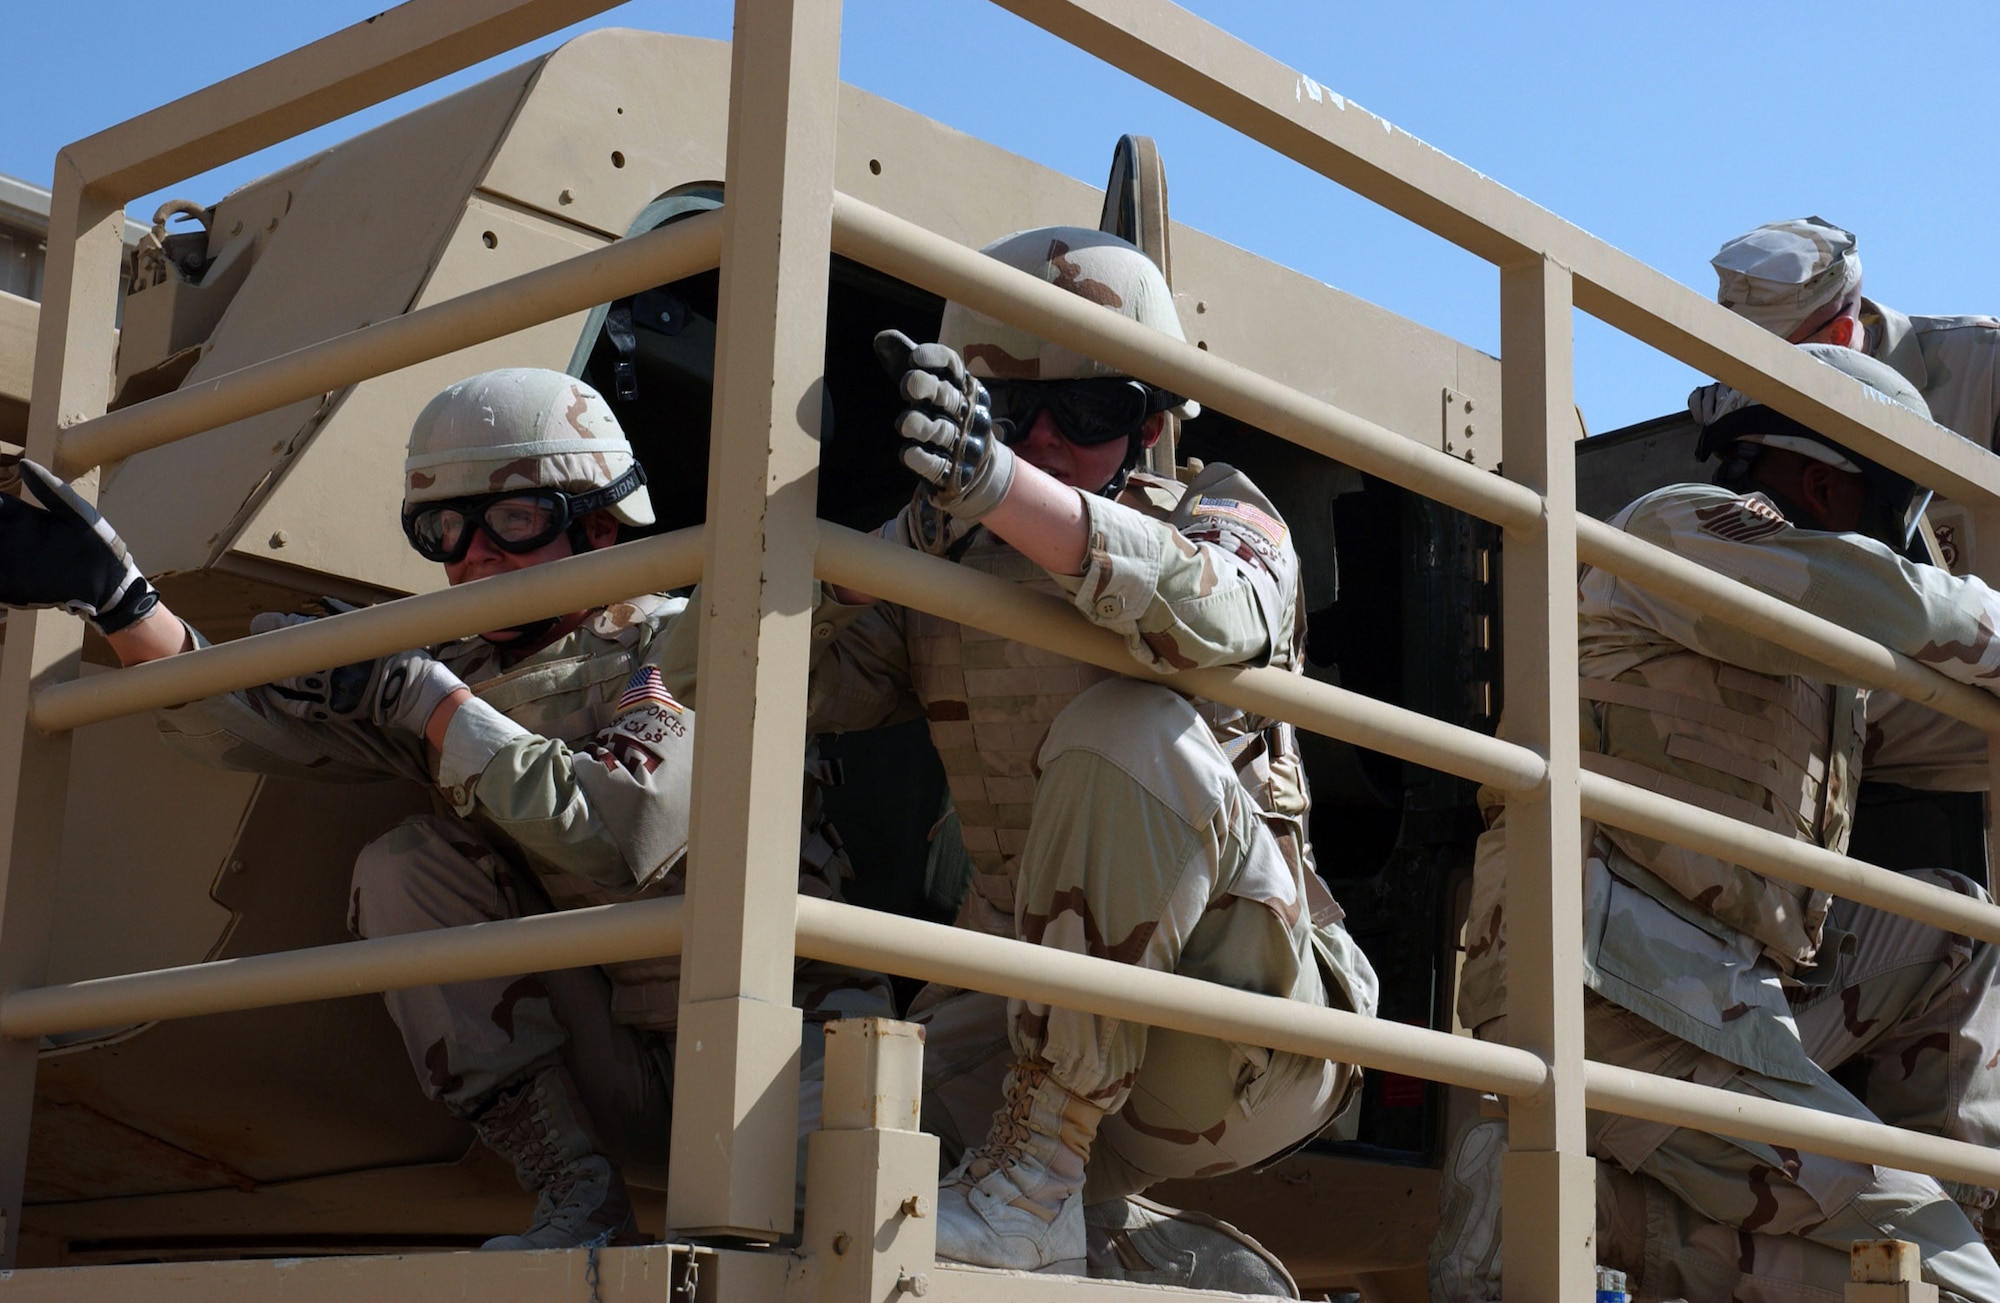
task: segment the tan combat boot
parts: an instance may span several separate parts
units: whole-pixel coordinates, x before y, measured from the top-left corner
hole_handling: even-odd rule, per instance
[[[1089,1277],[1229,1292],[1233,1294],[1298,1299],[1299,1289],[1282,1261],[1248,1234],[1222,1220],[1202,1213],[1176,1209],[1135,1194],[1084,1207]]]
[[[1085,1162],[1104,1112],[1055,1081],[1044,1062],[1021,1062],[1010,1071],[1004,1085],[1006,1105],[996,1113],[986,1144],[969,1151],[941,1184],[938,1199],[936,1256],[941,1259],[989,1267],[1083,1275],[1087,1265],[1082,1199]]]
[[[1440,1226],[1428,1252],[1428,1275],[1431,1303],[1498,1303],[1501,1296],[1501,1167],[1507,1148],[1507,1123],[1497,1119],[1478,1119],[1462,1130],[1445,1162],[1440,1181]]]
[[[483,1143],[512,1162],[522,1187],[538,1195],[533,1223],[525,1233],[488,1239],[482,1249],[539,1249],[636,1243],[639,1239],[630,1201],[621,1175],[604,1154],[568,1070],[559,1065],[543,1069],[526,1081],[506,1088],[472,1122]]]

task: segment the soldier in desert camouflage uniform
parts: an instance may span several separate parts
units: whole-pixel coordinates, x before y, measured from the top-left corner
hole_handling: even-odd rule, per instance
[[[924,714],[950,779],[966,849],[977,866],[960,925],[1304,1001],[1373,1013],[1375,979],[1314,873],[1305,831],[1306,791],[1289,727],[934,617],[841,591],[828,593],[815,618],[826,630],[811,684],[812,728],[855,729]],[[1298,560],[1274,507],[1242,474],[1216,464],[1180,483],[1133,470],[1172,408],[1191,415],[1194,404],[951,304],[934,345],[885,332],[876,347],[911,407],[898,419],[906,463],[925,483],[885,535],[1058,597],[1125,640],[1137,666],[1170,670],[1231,663],[1299,668]],[[1158,1214],[1123,1198],[1167,1177],[1215,1174],[1260,1162],[1317,1134],[1351,1098],[1357,1069],[1018,1001],[927,991],[929,1079],[946,1107],[928,1120],[966,1150],[939,1192],[938,1254],[990,1266],[1077,1271],[1085,1265],[1085,1201],[1100,1209],[1092,1233],[1117,1239]],[[1164,278],[1143,254],[1115,236],[1078,228],[1045,228],[1001,239],[986,254],[1178,338],[1183,337]],[[1276,1288],[1269,1275],[1204,1282]]]
[[[1793,343],[1829,342],[1857,349],[1893,367],[1919,391],[1935,421],[1984,447],[2000,452],[2000,320],[1992,316],[1907,316],[1862,295],[1862,269],[1853,234],[1815,217],[1764,225],[1725,244],[1711,261],[1718,277],[1718,302]]]
[[[1878,1119],[1984,1145],[2000,1141],[2000,1004],[1996,948],[1608,826],[1583,828],[1586,1049],[1590,1058],[1857,1118]],[[1866,692],[1826,682],[1796,654],[1587,567],[1579,584],[1583,767],[1840,852],[1845,849],[1859,777]],[[1851,1239],[1895,1237],[1919,1243],[1926,1275],[1952,1297],[2000,1303],[2000,1272],[1975,1227],[1993,1191],[1942,1187],[1930,1177],[1593,1112],[1588,1136],[1599,1165],[1599,1259],[1629,1271],[1639,1298],[1841,1299]],[[1690,397],[1705,425],[1701,448],[1723,459],[1714,485],[1676,485],[1644,496],[1611,521],[1625,531],[1911,655],[1953,678],[1989,689],[2000,668],[2000,600],[1981,583],[1900,558],[1926,496],[1907,481],[1720,385]],[[1431,1254],[1434,1300],[1498,1299],[1498,1176],[1503,1123],[1469,1127],[1447,1165],[1444,1222]],[[1486,792],[1490,828],[1478,846],[1459,1013],[1482,1037],[1503,1036],[1506,1010],[1505,805]],[[1923,402],[1890,368],[1834,344],[1806,349],[1921,415]],[[1983,900],[1971,881],[1940,869],[1919,876]],[[1859,1064],[1859,1099],[1829,1074]]]
[[[405,820],[366,846],[355,864],[349,923],[360,936],[383,936],[664,895],[683,890],[694,713],[665,690],[657,669],[684,601],[657,593],[159,712],[159,729],[174,748],[218,766],[334,782],[399,775],[435,788],[440,812]],[[494,1248],[550,1247],[636,1238],[622,1170],[659,1187],[667,1154],[678,960],[662,959],[388,992],[385,998],[425,1093],[468,1120],[539,1198],[531,1230],[488,1242]],[[479,374],[440,393],[415,421],[405,473],[404,527],[417,551],[443,564],[453,585],[610,545],[621,526],[653,522],[642,471],[608,407],[590,386],[555,371],[511,369]],[[813,965],[798,976],[809,1019],[891,1011],[884,982]],[[127,664],[203,645],[201,637],[159,606],[108,635]],[[817,830],[802,845],[801,891],[832,895],[845,868],[836,846]],[[48,523],[13,498],[5,522]],[[266,614],[255,622],[263,630],[312,618]],[[0,599],[20,596],[0,582]]]

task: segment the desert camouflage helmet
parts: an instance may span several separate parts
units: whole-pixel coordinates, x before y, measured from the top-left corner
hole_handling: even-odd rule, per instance
[[[1720,458],[1726,475],[1734,456],[1746,466],[1756,447],[1783,449],[1864,477],[1869,502],[1858,530],[1899,548],[1906,547],[1932,494],[1906,477],[1728,386],[1720,383],[1699,387],[1689,395],[1688,409],[1700,428],[1696,459]],[[1887,365],[1856,350],[1828,343],[1799,344],[1800,350],[1858,381],[1885,402],[1894,403],[1927,420],[1932,419],[1924,399],[1905,377]],[[1740,450],[1737,445],[1753,445],[1751,451]]]
[[[1158,267],[1134,245],[1114,235],[1090,228],[1057,226],[1014,233],[984,247],[981,252],[1179,340],[1186,340],[1168,285]],[[1123,375],[1119,371],[1073,351],[974,312],[954,302],[946,304],[938,340],[958,352],[972,375],[985,379],[1059,380]],[[1200,413],[1198,403],[1184,399],[1171,410],[1188,419]]]
[[[631,445],[602,396],[586,382],[557,371],[539,368],[505,368],[473,375],[446,388],[427,404],[413,424],[404,468],[405,506],[519,490],[550,489],[575,494],[612,486],[637,466]],[[624,525],[643,526],[654,522],[654,514],[642,478],[633,477],[631,490],[607,508]]]

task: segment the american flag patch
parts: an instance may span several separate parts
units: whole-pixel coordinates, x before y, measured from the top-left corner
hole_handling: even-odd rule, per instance
[[[685,708],[672,697],[664,687],[660,670],[656,666],[646,665],[635,671],[629,679],[617,705],[616,713],[621,714],[647,703],[655,703],[676,714],[684,713]]]
[[[1249,526],[1265,537],[1274,546],[1282,546],[1289,529],[1283,522],[1247,503],[1235,500],[1201,496],[1193,506],[1191,514],[1198,517],[1205,516],[1227,517]]]

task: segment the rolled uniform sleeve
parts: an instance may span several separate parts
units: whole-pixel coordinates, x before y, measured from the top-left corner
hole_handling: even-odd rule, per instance
[[[475,696],[459,709],[448,728],[439,761],[437,788],[458,815],[491,824],[533,856],[614,889],[636,890],[658,879],[685,855],[688,841],[694,713],[660,687],[654,692],[628,690],[612,722],[575,744],[532,732]]]
[[[1199,474],[1164,519],[1125,502],[1084,495],[1089,528],[1083,575],[1058,578],[1084,616],[1124,638],[1134,657],[1146,665],[1171,671],[1233,664],[1266,664],[1289,638],[1300,567],[1287,528],[1272,504],[1240,473],[1218,464]]]

